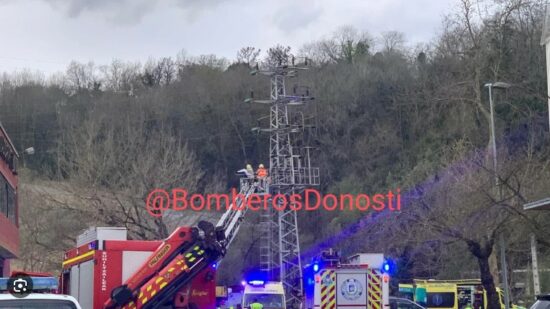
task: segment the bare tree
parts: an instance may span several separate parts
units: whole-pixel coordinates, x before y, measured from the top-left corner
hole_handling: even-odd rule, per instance
[[[86,64],[79,63],[75,61],[72,61],[67,69],[66,74],[66,84],[68,88],[67,91],[71,93],[75,93],[82,90],[99,90],[101,86],[101,81],[97,73],[97,69],[93,62],[90,62]]]
[[[126,118],[117,126],[107,125],[111,121],[105,117],[83,121],[80,127],[69,131],[65,137],[66,151],[62,164],[63,171],[74,184],[89,184],[85,186],[80,186],[80,190],[74,192],[77,196],[84,197],[93,202],[97,215],[110,225],[125,225],[135,235],[140,238],[164,238],[170,232],[162,217],[154,218],[147,213],[145,203],[147,195],[156,188],[168,190],[177,187],[184,188],[189,192],[197,192],[199,181],[203,175],[193,154],[184,143],[162,130],[148,129],[143,120]]]
[[[534,166],[540,166],[540,162],[528,156],[524,157],[505,158],[501,160],[502,167],[498,175],[502,187],[495,187],[495,175],[492,169],[487,166],[484,153],[471,150],[461,142],[448,149],[446,157],[449,163],[444,170],[438,173],[425,185],[416,189],[411,205],[404,210],[405,216],[414,221],[416,231],[414,238],[423,235],[425,241],[434,240],[453,242],[459,242],[465,245],[468,251],[477,261],[482,283],[486,291],[488,299],[488,308],[501,308],[489,260],[496,246],[497,235],[510,232],[510,227],[525,224],[541,232],[545,230],[540,223],[522,213],[521,208],[525,200],[525,188],[534,185],[531,179],[524,177],[526,171],[538,173],[532,170]],[[500,189],[502,194],[497,194]]]
[[[244,63],[249,65],[256,62],[261,51],[261,49],[257,49],[254,47],[243,47],[238,51],[237,56],[237,62],[240,63]]]
[[[293,56],[291,52],[291,46],[286,46],[278,45],[268,49],[266,59],[265,57],[265,62],[268,67],[276,66],[281,65],[286,65],[290,63]]]
[[[391,52],[404,49],[405,37],[405,36],[402,32],[394,31],[389,31],[383,33],[381,38],[383,46],[385,52]]]

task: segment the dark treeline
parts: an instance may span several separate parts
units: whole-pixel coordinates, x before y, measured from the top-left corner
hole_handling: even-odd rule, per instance
[[[251,131],[268,112],[267,108],[242,102],[253,88],[256,98],[269,96],[269,80],[249,74],[251,63],[266,65],[278,59],[288,60],[290,55],[310,57],[314,63],[291,83],[310,86],[316,101],[309,111],[316,120],[315,162],[321,169],[323,192],[380,194],[401,187],[406,210],[396,214],[349,211],[300,213],[301,240],[305,249],[333,245],[347,253],[358,251],[383,251],[399,259],[400,278],[465,276],[486,278],[496,235],[504,232],[510,240],[510,259],[513,267],[525,268],[528,262],[524,255],[529,232],[545,237],[544,217],[520,213],[522,202],[543,197],[548,191],[549,155],[544,48],[539,45],[544,18],[544,1],[500,0],[482,2],[461,0],[443,22],[439,36],[429,43],[408,48],[403,34],[388,31],[375,39],[356,29],[344,26],[320,41],[309,43],[297,51],[278,45],[265,52],[252,47],[243,48],[234,61],[211,56],[152,59],[144,64],[116,61],[104,67],[73,62],[63,74],[46,80],[26,73],[4,74],[0,88],[0,119],[20,151],[32,146],[36,151],[33,156],[23,155],[21,162],[30,173],[24,180],[42,179],[128,195],[143,207],[143,200],[151,188],[181,186],[200,192],[224,191],[237,184],[234,172],[248,163],[268,163],[268,139]],[[496,137],[499,150],[499,176],[506,192],[501,200],[492,193],[492,160],[488,153],[490,112],[485,82],[506,81],[514,86],[506,90],[495,90]],[[124,212],[102,222],[128,225],[136,237],[162,237],[171,231],[163,220],[145,220],[136,213]],[[234,258],[253,264],[256,239],[240,240]],[[341,233],[351,233],[345,240],[321,243]],[[229,282],[239,277],[222,269],[223,278]]]

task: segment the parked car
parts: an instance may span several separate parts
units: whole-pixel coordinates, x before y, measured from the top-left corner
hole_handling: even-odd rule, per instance
[[[58,294],[32,293],[22,298],[18,298],[8,293],[4,294],[0,294],[0,309],[6,308],[13,309],[81,309],[81,308],[76,299],[71,296]]]
[[[541,295],[537,296],[537,301],[529,308],[532,309],[550,309],[550,294],[544,294],[546,295]]]
[[[392,297],[391,295],[389,298],[390,309],[426,309],[426,308],[415,302],[406,298]]]
[[[9,278],[0,278],[0,309],[10,308],[11,309],[82,309],[78,302],[74,297],[68,295],[56,294],[59,286],[57,278],[53,277],[30,277],[25,274],[17,274]]]

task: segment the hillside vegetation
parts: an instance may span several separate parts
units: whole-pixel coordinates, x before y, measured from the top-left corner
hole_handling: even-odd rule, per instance
[[[117,60],[106,66],[73,62],[64,73],[47,79],[30,72],[4,73],[0,85],[0,119],[20,151],[33,145],[36,154],[21,156],[22,188],[20,194],[23,252],[20,264],[28,268],[51,271],[61,264],[59,252],[71,245],[76,233],[92,224],[127,226],[133,238],[158,239],[166,236],[190,214],[175,214],[168,221],[147,216],[144,200],[153,188],[185,187],[191,192],[225,192],[239,183],[234,173],[246,164],[268,163],[268,138],[250,131],[268,111],[265,107],[243,103],[253,89],[256,98],[269,96],[269,80],[249,74],[250,64],[288,61],[290,55],[310,57],[314,63],[290,83],[309,86],[316,100],[309,112],[316,119],[314,163],[320,167],[323,193],[382,193],[401,188],[403,203],[401,212],[299,212],[300,230],[304,261],[324,248],[335,247],[344,253],[381,251],[397,259],[399,268],[397,279],[406,280],[415,277],[482,277],[487,287],[491,287],[497,236],[505,235],[511,269],[525,269],[528,265],[528,238],[531,233],[537,234],[543,252],[549,252],[549,212],[528,213],[521,210],[524,203],[549,195],[550,148],[548,128],[545,59],[540,40],[544,17],[543,1],[500,0],[482,2],[462,0],[445,19],[435,40],[411,47],[401,33],[388,32],[376,37],[357,29],[344,26],[320,41],[306,43],[297,51],[278,44],[266,52],[245,46],[233,61],[210,55],[195,57],[180,55],[134,63]],[[222,283],[235,283],[242,268],[257,264],[258,216],[252,213],[219,273]],[[506,90],[494,90],[498,163],[497,172],[503,195],[496,194],[491,156],[488,151],[490,110],[485,82],[504,81],[514,85]],[[530,284],[531,280],[513,275],[511,280]],[[53,187],[46,192],[35,190],[36,186]],[[516,299],[525,296],[525,291],[514,291]],[[60,198],[55,189],[74,197]],[[204,214],[213,221],[217,214]]]

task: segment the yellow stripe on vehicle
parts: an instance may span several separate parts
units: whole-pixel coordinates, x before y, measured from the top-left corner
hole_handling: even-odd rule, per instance
[[[64,266],[71,263],[75,262],[88,257],[94,255],[95,251],[93,250],[88,252],[87,252],[81,255],[67,260],[62,263],[63,267]]]
[[[334,271],[326,270],[321,275],[321,309],[330,309],[335,308],[336,295],[335,278],[336,275]],[[330,279],[331,284],[329,285],[322,284],[327,281],[326,278]]]
[[[368,270],[368,284],[369,288],[368,295],[368,302],[370,309],[381,309],[381,300],[382,292],[381,279],[379,273],[374,270]]]

